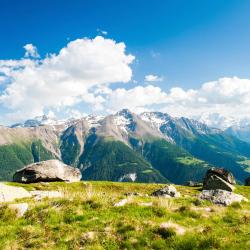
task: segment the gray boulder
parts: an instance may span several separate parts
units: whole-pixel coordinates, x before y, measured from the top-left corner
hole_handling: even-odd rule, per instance
[[[233,203],[234,202],[248,201],[244,196],[227,191],[219,189],[215,189],[217,190],[204,190],[200,193],[199,198],[202,199],[208,200],[214,203],[215,204],[227,206]]]
[[[232,174],[228,171],[222,168],[212,168],[208,170],[205,177],[203,181],[203,189],[206,190],[211,190],[220,189],[228,191],[233,191],[234,189],[233,183],[234,184],[236,183],[234,178]]]
[[[17,170],[13,177],[13,181],[16,182],[26,183],[45,182],[60,181],[71,182],[75,182],[80,181],[81,177],[81,174],[78,168],[71,167],[65,164],[58,160],[46,160],[48,161],[43,161],[31,164],[19,170]]]
[[[250,186],[250,177],[248,177],[245,181],[245,186]]]
[[[220,189],[232,192],[235,188],[235,187],[221,178],[216,175],[211,175],[203,184],[203,189],[206,190],[211,190]]]
[[[215,167],[211,168],[206,172],[205,180],[211,178],[209,177],[215,175],[221,178],[227,182],[231,184],[236,184],[235,178],[234,177],[232,173],[227,170],[223,168],[213,168]]]
[[[180,194],[173,185],[168,185],[160,189],[155,191],[151,194],[152,196],[163,197],[169,198],[174,197],[180,197]]]

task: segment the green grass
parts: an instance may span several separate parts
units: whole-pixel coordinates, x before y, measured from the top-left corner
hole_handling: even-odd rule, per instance
[[[121,177],[131,173],[136,173],[136,182],[151,182],[164,183],[168,182],[166,178],[157,170],[153,168],[151,164],[147,161],[137,152],[133,150],[128,146],[122,142],[113,140],[105,138],[97,138],[96,135],[92,135],[87,138],[85,145],[83,153],[79,159],[78,167],[82,170],[83,180],[101,180],[118,181]],[[150,169],[150,172],[144,172]]]
[[[40,140],[36,140],[36,141],[24,143],[23,144],[19,143],[7,145],[1,145],[0,148],[0,181],[12,180],[13,175],[15,171],[23,167],[28,164],[39,161],[51,159],[54,159],[55,157],[52,153],[43,146],[41,141]]]
[[[197,164],[204,163],[203,161],[193,157],[187,156],[183,157],[178,157],[176,158],[177,162],[179,162],[186,165],[193,165]]]
[[[200,182],[204,176],[205,173],[211,166],[205,162],[196,158],[195,158],[186,151],[164,140],[156,140],[152,142],[146,142],[144,145],[143,152],[144,156],[152,165],[156,169],[165,177],[171,182],[178,184],[183,184],[190,180],[192,180]]]
[[[29,209],[23,218],[16,219],[12,211],[5,205],[0,207],[0,249],[112,249],[243,249],[249,249],[250,245],[249,237],[250,229],[250,204],[246,202],[239,204],[233,204],[227,208],[216,206],[206,201],[197,202],[198,188],[192,187],[176,186],[182,197],[175,199],[157,198],[149,196],[153,191],[163,186],[162,184],[145,184],[127,183],[93,182],[65,183],[57,183],[16,184],[30,190],[34,189],[43,190],[58,190],[64,193],[64,198],[52,199],[45,199],[39,202],[29,199],[24,199],[29,205]],[[127,192],[137,192],[143,195],[129,197],[129,201],[124,207],[114,207],[115,203],[125,198]],[[167,222],[171,222],[185,229],[185,233],[181,235],[173,228],[165,228],[160,225]],[[237,186],[236,192],[245,195],[250,201],[250,187]],[[205,212],[206,207],[212,208],[212,212]],[[152,203],[151,206],[142,205]]]

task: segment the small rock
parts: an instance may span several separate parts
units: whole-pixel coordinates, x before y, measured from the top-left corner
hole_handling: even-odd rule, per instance
[[[248,201],[244,196],[227,191],[219,189],[215,189],[217,190],[204,190],[200,193],[199,198],[202,199],[208,200],[214,203],[215,204],[227,206],[233,203],[234,202]]]
[[[123,199],[118,202],[114,204],[114,207],[118,207],[123,206],[128,202],[128,199]]]
[[[15,200],[16,199],[26,198],[31,197],[31,195],[28,191],[21,187],[10,186],[2,183],[0,183],[0,202],[11,202]]]
[[[168,185],[158,190],[154,191],[151,195],[154,196],[159,196],[157,197],[161,196],[167,198],[176,197],[180,197],[180,194],[173,185]]]
[[[188,181],[186,184],[186,186],[195,187],[203,186],[202,185],[202,183],[192,181]]]
[[[43,191],[38,190],[34,191],[30,191],[31,195],[35,198],[34,199],[38,201],[43,199],[46,198],[62,198],[63,196],[63,194],[61,192],[57,191]]]
[[[17,211],[17,218],[19,218],[23,216],[26,212],[28,209],[28,203],[20,203],[16,204],[10,204],[9,207],[10,208],[16,211]]]
[[[250,177],[248,177],[245,181],[245,186],[250,186]]]
[[[96,233],[92,231],[88,232],[87,232],[82,235],[82,240],[87,242],[92,241],[95,239]]]

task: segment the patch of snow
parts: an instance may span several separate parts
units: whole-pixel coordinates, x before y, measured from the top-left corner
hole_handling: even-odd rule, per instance
[[[151,124],[151,127],[156,128],[160,131],[160,127],[164,124],[168,123],[168,121],[164,115],[164,114],[157,112],[145,112],[140,115],[141,119]]]
[[[95,128],[99,126],[100,126],[100,121],[105,117],[103,116],[89,115],[85,117],[86,121],[87,121],[90,128]]]
[[[118,112],[114,115],[114,122],[116,126],[117,126],[128,135],[129,131],[134,131],[135,129],[135,122],[133,120],[133,116],[129,110],[125,109],[122,110]]]
[[[125,175],[121,177],[120,177],[118,181],[121,182],[125,179],[130,179],[134,182],[135,182],[137,177],[136,173],[130,173]]]

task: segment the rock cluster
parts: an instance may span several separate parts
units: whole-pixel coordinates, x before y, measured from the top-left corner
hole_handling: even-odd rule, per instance
[[[212,168],[207,171],[207,172],[203,182],[203,190],[200,194],[198,198],[208,200],[214,203],[215,204],[227,206],[233,203],[233,202],[237,202],[246,201],[247,199],[241,195],[233,193],[233,190],[236,188],[232,185],[236,183],[232,173],[222,168]]]
[[[169,198],[174,197],[180,197],[180,194],[173,185],[168,185],[160,189],[155,191],[151,194],[152,196],[163,197]]]
[[[26,183],[45,182],[60,181],[71,182],[75,182],[80,181],[81,177],[81,174],[79,169],[69,166],[65,164],[58,160],[46,160],[48,161],[43,161],[31,164],[17,171],[16,172],[13,177],[13,181],[16,182]]]

